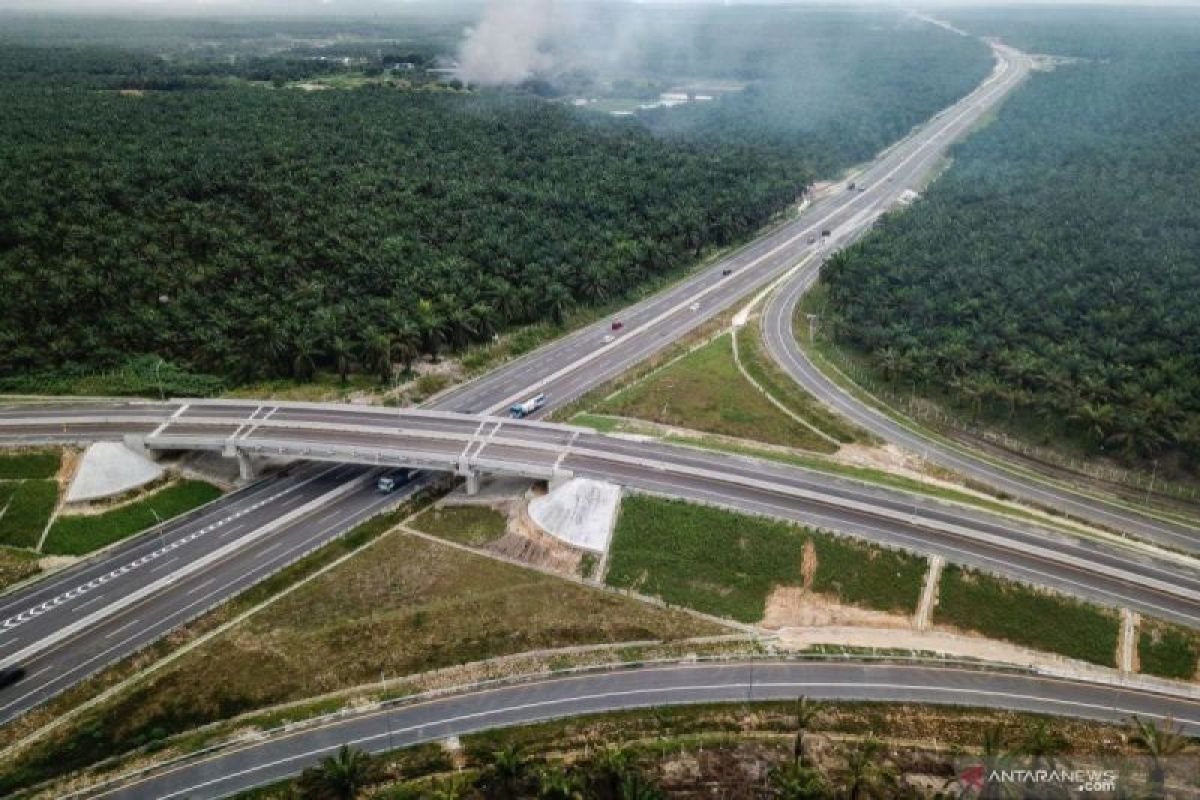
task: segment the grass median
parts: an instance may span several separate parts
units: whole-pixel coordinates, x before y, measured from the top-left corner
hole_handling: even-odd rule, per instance
[[[883,611],[911,614],[916,609],[927,564],[922,558],[811,530],[797,525],[679,501],[633,495],[624,500],[614,535],[606,581],[615,586],[633,589],[662,598],[665,602],[748,623],[762,621],[770,594],[776,587],[803,586],[841,602]],[[804,555],[806,542],[812,544],[817,563],[806,570]]]
[[[598,404],[595,412],[644,419],[659,423],[820,452],[833,452],[837,447],[780,410],[742,376],[733,360],[731,335],[722,335],[648,377],[625,388]]]
[[[99,514],[60,515],[51,527],[42,550],[48,554],[71,555],[82,555],[145,530],[161,522],[183,514],[220,497],[222,493],[220,489],[203,481],[183,480],[160,490],[141,500]]]

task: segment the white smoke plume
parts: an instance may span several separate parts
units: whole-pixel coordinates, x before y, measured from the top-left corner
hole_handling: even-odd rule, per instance
[[[571,27],[568,17],[557,0],[490,0],[478,24],[469,31],[459,50],[459,77],[469,83],[480,85],[516,84],[535,76],[553,72],[556,67],[556,56],[552,49],[555,39]]]

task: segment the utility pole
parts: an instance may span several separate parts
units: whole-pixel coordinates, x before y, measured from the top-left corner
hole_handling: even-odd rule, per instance
[[[1158,459],[1156,458],[1153,462],[1153,467],[1151,479],[1148,485],[1145,498],[1145,503],[1148,507],[1150,504],[1150,495],[1153,490],[1153,487],[1155,482],[1158,464]]]

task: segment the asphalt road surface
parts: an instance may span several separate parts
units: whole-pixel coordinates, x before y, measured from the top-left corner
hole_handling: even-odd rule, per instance
[[[201,513],[162,525],[153,535],[136,538],[21,590],[0,597],[0,663],[20,663],[27,671],[25,679],[0,691],[0,724],[9,721],[118,660],[132,654],[209,609],[248,588],[403,498],[406,491],[381,496],[374,487],[375,469],[356,465],[298,465],[281,475],[253,485],[205,507]]]
[[[942,554],[948,561],[985,569],[1110,605],[1129,607],[1147,614],[1200,628],[1200,578],[1193,562],[1118,539],[1093,539],[1043,525],[774,462],[661,443],[636,442],[569,426],[440,412],[377,409],[342,405],[279,404],[238,401],[183,400],[165,404],[146,403],[112,406],[66,404],[22,409],[23,416],[0,416],[0,441],[52,441],[61,437],[118,436],[122,428],[152,431],[147,441],[165,449],[220,448],[234,441],[244,452],[395,468],[416,467],[445,471],[472,470],[546,478],[567,474],[606,480],[636,490],[695,500],[797,521],[920,552]]]
[[[347,744],[376,753],[474,732],[584,714],[692,703],[774,701],[791,700],[801,694],[817,700],[861,700],[964,705],[1059,715],[1116,723],[1132,715],[1157,720],[1171,718],[1190,734],[1200,733],[1200,703],[1151,693],[1027,674],[941,666],[838,663],[765,662],[660,666],[548,679],[480,690],[344,717],[290,733],[280,734],[136,777],[89,795],[113,798],[218,798],[290,777]]]

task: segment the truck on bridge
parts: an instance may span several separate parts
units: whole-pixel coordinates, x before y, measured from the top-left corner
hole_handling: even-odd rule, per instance
[[[509,413],[510,417],[517,419],[521,419],[526,417],[543,407],[546,403],[546,397],[544,393],[540,393],[525,401],[514,405],[510,408]]]

